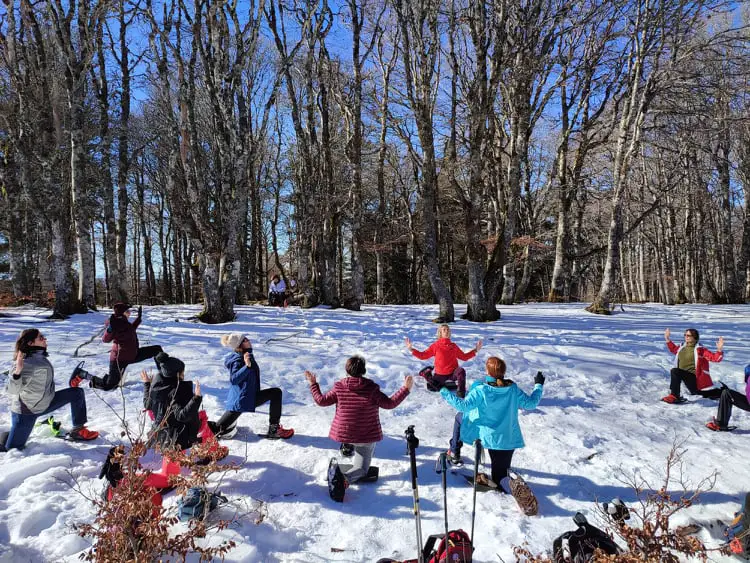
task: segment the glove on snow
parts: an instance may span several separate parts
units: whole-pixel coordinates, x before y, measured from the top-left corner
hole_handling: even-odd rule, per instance
[[[536,375],[534,380],[535,384],[537,384],[544,385],[545,381],[545,377],[542,373],[541,371],[538,371]]]

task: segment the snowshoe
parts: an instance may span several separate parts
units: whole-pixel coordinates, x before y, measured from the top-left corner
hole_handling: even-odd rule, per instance
[[[331,499],[337,502],[343,502],[345,494],[346,488],[348,488],[349,484],[338,465],[336,458],[332,458],[329,464],[327,475],[329,495],[330,495]]]
[[[532,490],[521,476],[515,473],[509,472],[510,486],[509,486],[511,495],[513,496],[521,509],[527,516],[532,516],[538,514],[538,502]]]
[[[459,452],[452,452],[451,450],[447,450],[446,457],[449,464],[454,467],[461,467],[464,465],[463,461]]]
[[[503,492],[502,490],[490,477],[483,473],[477,474],[476,487],[477,492]],[[474,474],[462,474],[462,475],[468,484],[473,487],[474,485]]]
[[[670,393],[670,394],[662,398],[661,401],[670,404],[683,404],[688,402],[686,398],[680,396],[676,396]]]
[[[710,421],[705,425],[709,430],[716,431],[731,431],[736,429],[738,427],[729,425],[725,426],[719,425],[715,418],[714,420]]]
[[[86,361],[80,361],[74,369],[70,377],[69,382],[69,387],[79,387],[82,382],[86,380],[90,379],[90,374],[82,368]]]
[[[260,436],[269,439],[287,439],[291,438],[294,434],[294,429],[287,429],[283,427],[279,424],[270,424],[268,430],[266,434],[260,434]]]
[[[97,431],[91,431],[84,427],[76,428],[67,433],[66,439],[72,441],[90,441],[98,438],[99,434]]]
[[[38,423],[37,422],[37,426],[48,426],[52,435],[56,437],[65,438],[65,433],[61,427],[61,422],[54,420],[54,416],[49,416],[49,417]]]
[[[379,467],[371,465],[368,470],[368,473],[356,483],[372,483],[377,481],[379,476]],[[354,466],[347,464],[339,464],[338,466],[341,472],[345,475]]]

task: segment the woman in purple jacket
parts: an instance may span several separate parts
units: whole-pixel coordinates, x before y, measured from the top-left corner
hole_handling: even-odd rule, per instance
[[[706,427],[714,431],[727,431],[732,429],[729,424],[733,406],[745,411],[750,411],[750,363],[745,368],[744,372],[745,388],[745,394],[732,390],[722,384],[723,389],[721,391],[717,415],[714,419],[706,424]]]
[[[351,444],[354,450],[352,467],[345,475],[347,483],[353,483],[365,477],[368,473],[376,443],[383,438],[379,417],[379,408],[392,409],[398,406],[408,395],[413,385],[413,376],[406,376],[403,386],[390,397],[381,392],[377,384],[364,376],[366,372],[365,358],[354,356],[347,359],[346,366],[347,377],[336,382],[332,390],[322,394],[315,375],[307,370],[304,374],[309,383],[313,398],[317,405],[322,406],[336,405],[336,411],[330,431],[328,436],[334,441]]]

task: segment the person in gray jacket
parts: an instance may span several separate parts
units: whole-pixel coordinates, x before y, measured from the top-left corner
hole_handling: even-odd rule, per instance
[[[85,426],[87,421],[85,395],[82,388],[68,388],[55,392],[54,371],[48,358],[46,337],[37,329],[25,329],[16,341],[14,356],[14,365],[10,375],[7,390],[10,398],[11,428],[9,432],[0,433],[0,451],[14,448],[23,449],[39,416],[46,415],[70,403],[73,427],[67,434],[68,439],[76,441],[88,441],[98,437],[98,432],[88,430]]]

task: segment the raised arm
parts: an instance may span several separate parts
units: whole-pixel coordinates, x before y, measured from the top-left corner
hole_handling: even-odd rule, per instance
[[[313,399],[318,406],[329,406],[335,404],[337,401],[337,395],[334,388],[324,395],[321,391],[315,375],[309,371],[305,371],[304,375],[310,385],[310,389]]]

